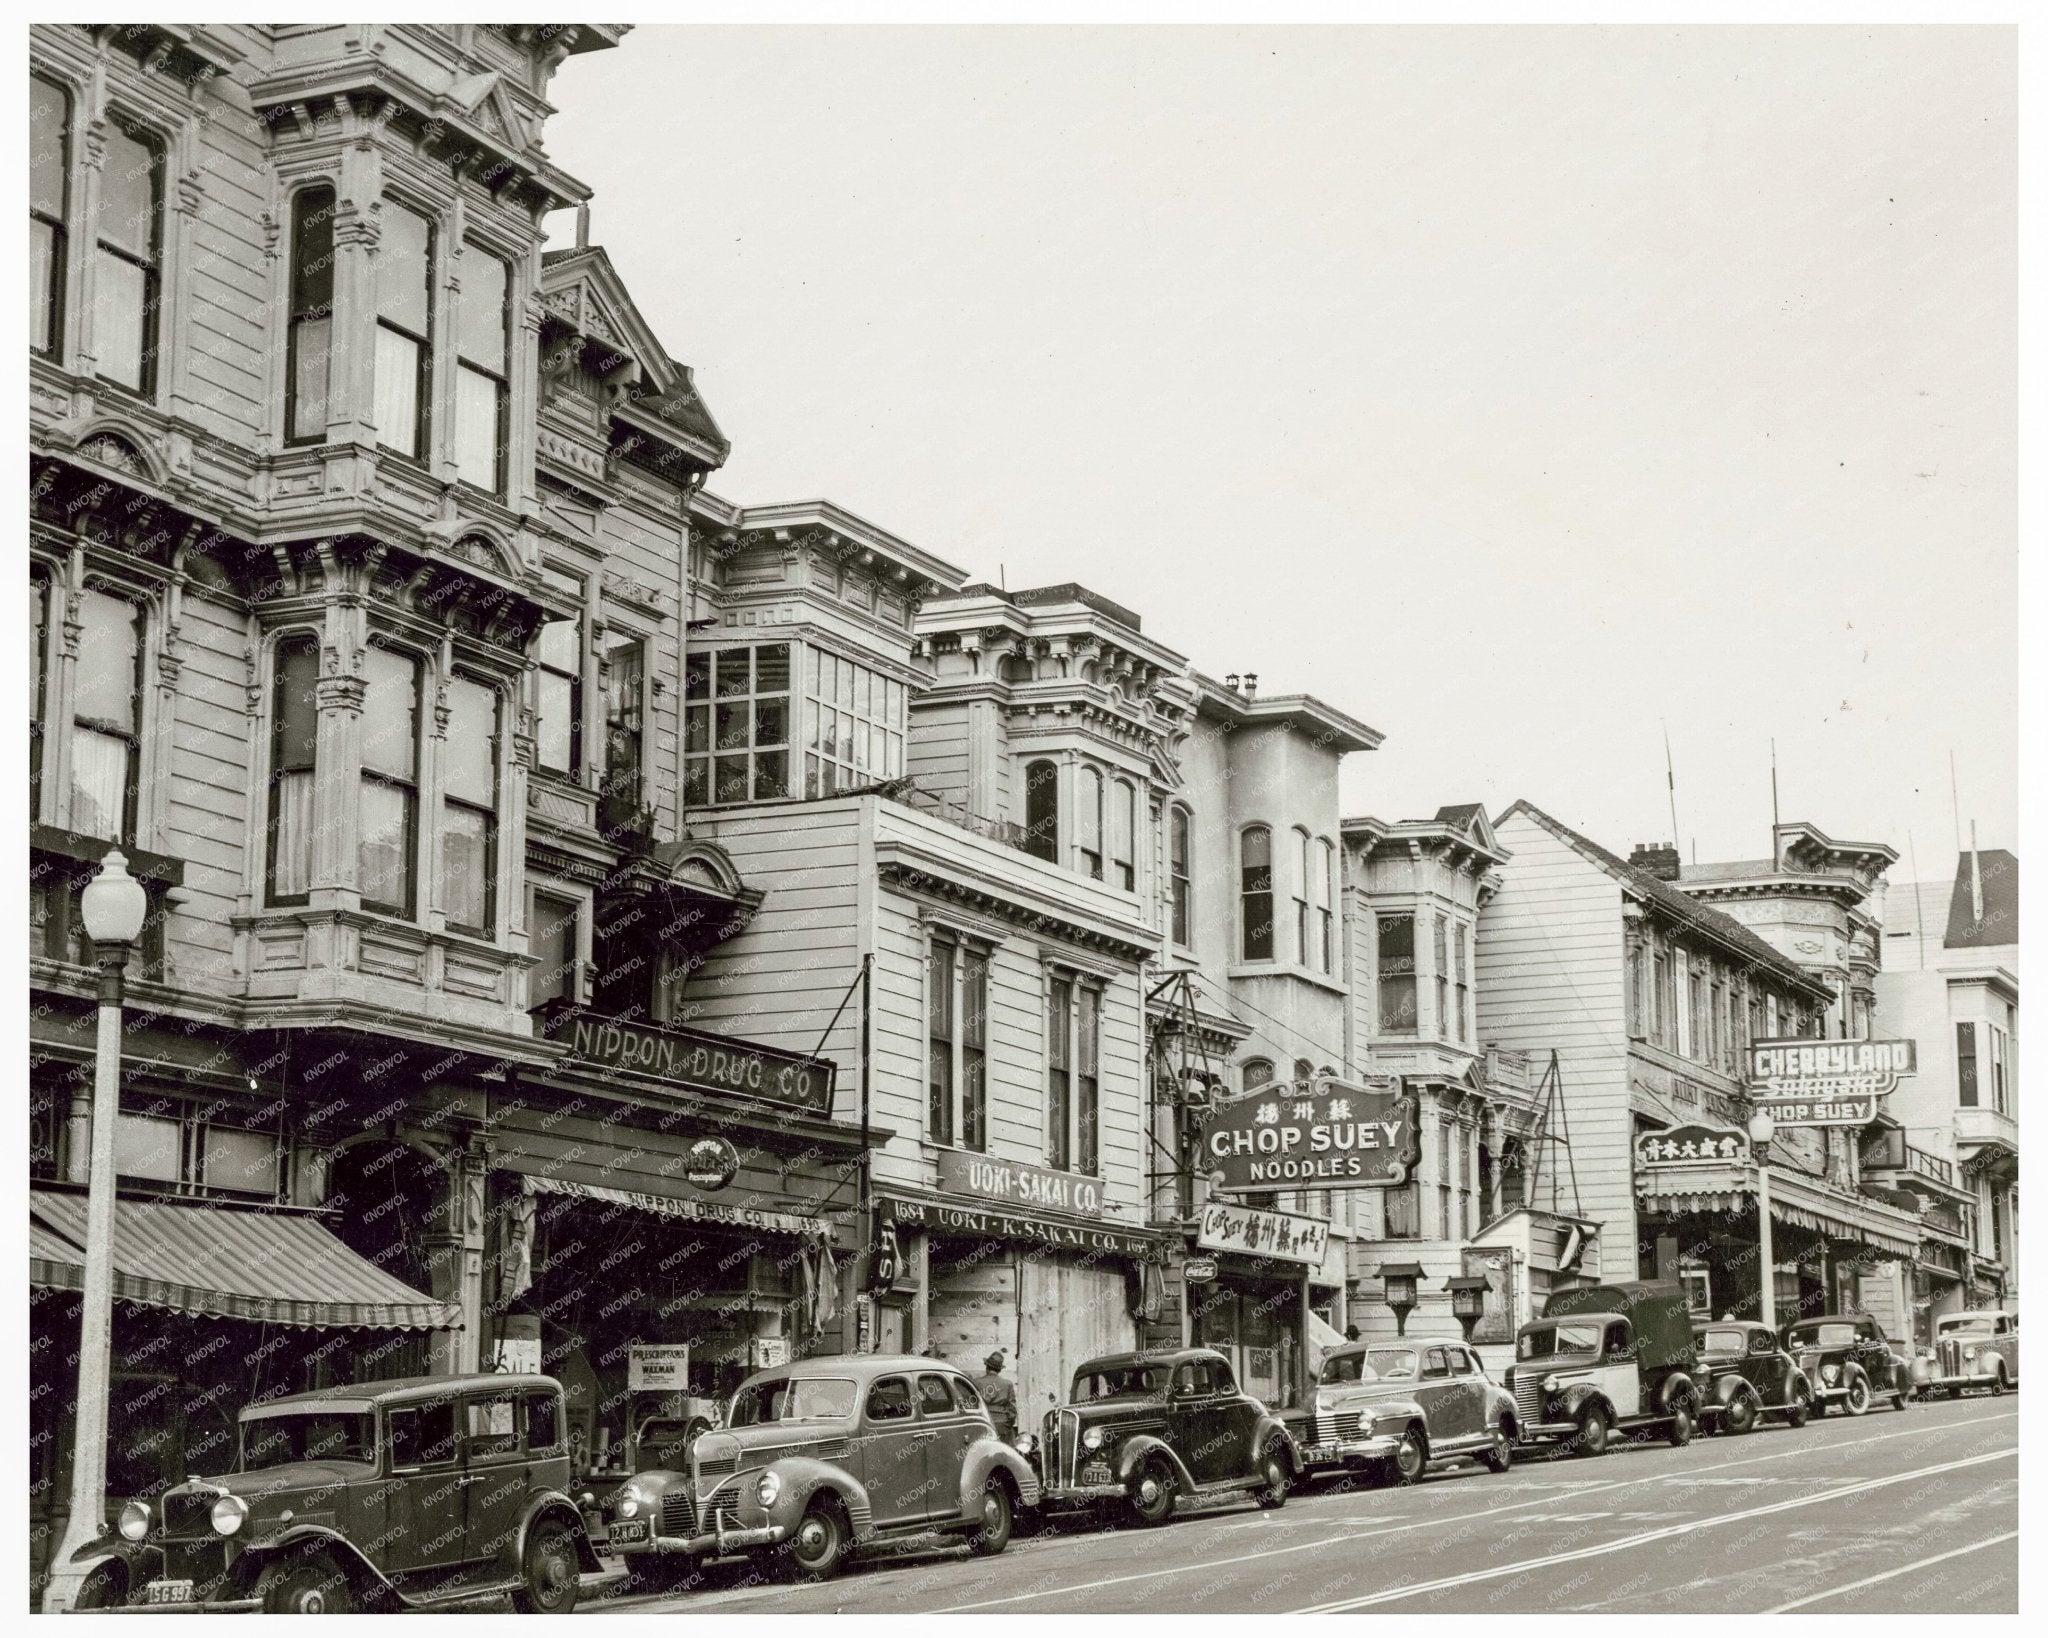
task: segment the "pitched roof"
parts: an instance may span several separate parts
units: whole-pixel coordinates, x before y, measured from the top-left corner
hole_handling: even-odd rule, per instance
[[[1809,993],[1823,998],[1832,994],[1826,985],[1734,918],[1697,901],[1673,885],[1633,865],[1554,818],[1525,799],[1516,800],[1502,815],[1503,821],[1520,811],[1617,879],[1626,890],[1666,911],[1672,918],[1734,949],[1748,960]]]
[[[1483,815],[1484,811],[1483,804],[1470,803],[1447,805],[1440,807],[1435,816],[1437,822],[1464,826],[1468,824],[1475,815]]]
[[[1971,854],[1959,856],[1943,943],[1946,948],[1981,948],[2017,944],[2019,940],[2018,862],[2015,855],[2004,849],[1982,849],[1976,854],[1984,910],[1981,919],[1973,913]]]

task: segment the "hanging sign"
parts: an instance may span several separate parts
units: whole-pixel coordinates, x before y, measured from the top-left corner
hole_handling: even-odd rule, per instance
[[[1218,1273],[1218,1266],[1215,1257],[1189,1257],[1183,1265],[1183,1279],[1190,1284],[1202,1284],[1214,1281]]]
[[[1213,1201],[1204,1210],[1196,1243],[1204,1249],[1235,1252],[1265,1258],[1277,1258],[1309,1265],[1321,1264],[1327,1249],[1329,1225],[1322,1220],[1282,1213],[1244,1208]]]
[[[629,1345],[628,1391],[682,1392],[688,1389],[689,1344],[634,1344]]]
[[[1751,1159],[1749,1140],[1745,1134],[1729,1129],[1690,1124],[1643,1134],[1636,1141],[1636,1164],[1639,1169],[1708,1164],[1747,1165]]]
[[[741,1160],[735,1146],[723,1137],[708,1136],[695,1140],[688,1148],[683,1178],[691,1187],[708,1192],[716,1192],[725,1188],[736,1178]]]
[[[1091,1217],[1100,1217],[1103,1209],[1103,1184],[1099,1178],[1054,1170],[1017,1161],[992,1159],[986,1155],[953,1149],[940,1149],[937,1156],[939,1186],[943,1191],[1016,1206],[1039,1207]]]
[[[1916,1048],[1912,1040],[1823,1040],[1805,1038],[1754,1042],[1747,1053],[1753,1105],[1782,1126],[1865,1126],[1878,1116],[1882,1099],[1896,1088],[1899,1076],[1917,1073]]]
[[[551,1040],[568,1049],[567,1067],[631,1072],[663,1080],[696,1094],[734,1095],[767,1101],[828,1118],[833,1108],[834,1063],[765,1045],[676,1026],[655,1026],[587,1013],[580,1009],[555,1007],[543,1014],[543,1031]]]
[[[1265,1087],[1214,1109],[1202,1133],[1198,1169],[1210,1174],[1214,1188],[1232,1192],[1292,1187],[1385,1188],[1406,1182],[1418,1158],[1415,1102],[1392,1076],[1355,1084],[1320,1076],[1311,1080]]]

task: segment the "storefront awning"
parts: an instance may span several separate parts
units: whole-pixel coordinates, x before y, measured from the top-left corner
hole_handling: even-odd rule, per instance
[[[1833,1239],[1859,1243],[1892,1256],[1912,1259],[1918,1255],[1923,1231],[1917,1216],[1871,1198],[1833,1189],[1823,1181],[1773,1167],[1771,1174],[1772,1216],[1775,1221],[1817,1231]],[[1749,1166],[1715,1164],[1658,1169],[1637,1179],[1637,1201],[1640,1210],[1675,1214],[1734,1210],[1754,1205],[1755,1173]]]
[[[828,1215],[800,1216],[792,1213],[685,1198],[671,1197],[587,1184],[551,1175],[525,1174],[521,1185],[528,1194],[540,1193],[599,1201],[682,1220],[819,1239],[829,1237],[832,1221]]]
[[[318,1328],[445,1329],[459,1325],[459,1308],[417,1291],[350,1249],[312,1217],[187,1201],[119,1199],[114,1212],[114,1294],[117,1299],[203,1316]],[[30,1284],[48,1289],[78,1291],[83,1288],[88,1205],[85,1196],[32,1188],[30,1207]]]

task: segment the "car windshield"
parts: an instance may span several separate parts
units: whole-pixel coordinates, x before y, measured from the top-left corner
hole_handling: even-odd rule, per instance
[[[1945,1336],[1989,1336],[1995,1334],[1993,1317],[1986,1315],[1974,1315],[1941,1322],[1940,1333]]]
[[[1163,1366],[1125,1366],[1077,1373],[1074,1381],[1072,1398],[1076,1402],[1118,1398],[1164,1396],[1168,1374]]]
[[[1412,1380],[1418,1375],[1416,1354],[1413,1349],[1389,1347],[1370,1349],[1362,1353],[1339,1355],[1325,1360],[1319,1379],[1325,1383],[1371,1382],[1393,1380]]]
[[[1735,1354],[1744,1353],[1747,1348],[1747,1334],[1738,1329],[1707,1329],[1695,1334],[1699,1348],[1704,1352]]]
[[[1847,1347],[1854,1343],[1856,1336],[1856,1325],[1846,1322],[1822,1322],[1797,1326],[1791,1331],[1791,1339],[1795,1344],[1823,1348]]]
[[[1601,1327],[1597,1321],[1588,1323],[1563,1323],[1526,1330],[1518,1340],[1517,1359],[1528,1360],[1551,1356],[1555,1354],[1598,1353],[1601,1342]]]
[[[810,1378],[770,1378],[742,1387],[734,1398],[727,1425],[734,1428],[775,1423],[821,1421],[852,1417],[857,1398],[856,1385],[852,1379],[832,1377]]]
[[[250,1472],[299,1461],[332,1461],[374,1465],[376,1458],[375,1419],[367,1412],[312,1411],[252,1418],[243,1424],[240,1471]]]

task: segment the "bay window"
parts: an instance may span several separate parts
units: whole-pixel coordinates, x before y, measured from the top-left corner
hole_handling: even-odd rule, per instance
[[[606,757],[605,790],[616,802],[637,807],[643,793],[645,643],[637,638],[609,649],[606,658],[608,673],[605,734]]]
[[[1312,874],[1311,838],[1305,830],[1298,828],[1294,832],[1296,843],[1295,875],[1293,900],[1296,937],[1295,964],[1305,968],[1309,964],[1311,939],[1310,878]]]
[[[685,668],[685,716],[684,801],[689,805],[780,799],[789,796],[790,692],[790,644],[725,647],[689,656]]]
[[[1101,991],[1094,982],[1057,970],[1048,977],[1046,1018],[1048,1081],[1047,1165],[1099,1176],[1099,1048]]]
[[[1456,1040],[1465,1045],[1471,1045],[1468,928],[1461,921],[1454,928],[1455,992],[1456,1010],[1455,1014]]]
[[[44,719],[47,691],[47,644],[50,625],[51,584],[46,573],[38,565],[30,570],[31,629],[29,722],[30,754],[30,797],[29,818],[32,825],[41,819],[40,797],[44,746]]]
[[[1416,1033],[1418,1021],[1414,943],[1414,918],[1410,915],[1383,915],[1377,918],[1377,974],[1379,997],[1379,1028],[1384,1033]]]
[[[367,650],[365,695],[362,717],[362,769],[360,779],[359,890],[365,908],[408,918],[414,913],[413,862],[416,822],[419,714],[419,664],[408,656],[375,643]]]
[[[988,950],[949,933],[933,933],[927,971],[928,1139],[935,1143],[985,1152],[987,1133],[986,1029]]]
[[[1021,850],[1048,863],[1057,863],[1059,822],[1058,767],[1053,761],[1042,759],[1030,763],[1026,766],[1024,799],[1025,827]]]
[[[558,997],[576,1001],[581,904],[578,900],[536,890],[532,896],[529,918],[529,950],[536,960],[528,975],[528,1006],[531,1011]]]
[[[319,186],[300,190],[292,200],[292,267],[287,337],[287,441],[296,445],[325,441],[330,405],[333,306],[333,224],[335,196],[331,187]]]
[[[459,673],[448,680],[448,725],[445,739],[441,855],[443,910],[450,927],[482,937],[490,937],[495,929],[496,822],[500,725],[500,698],[498,689]]]
[[[1110,787],[1108,822],[1109,861],[1112,883],[1128,893],[1135,891],[1136,792],[1127,781],[1118,780]]]
[[[1171,892],[1171,937],[1175,946],[1189,947],[1191,943],[1191,816],[1185,808],[1175,807],[1171,810],[1169,829],[1169,868]]]
[[[30,254],[31,349],[53,357],[61,354],[68,227],[71,101],[67,91],[53,83],[32,75],[29,136],[31,149]]]
[[[536,651],[538,670],[538,706],[536,728],[536,763],[540,768],[573,779],[582,772],[583,709],[583,606],[586,594],[583,580],[551,567],[543,567],[542,578],[550,588],[576,602],[578,613],[549,620],[540,630]]]
[[[906,694],[904,683],[824,649],[813,647],[805,652],[805,696],[810,717],[805,756],[805,795],[815,798],[901,776],[903,770]]]
[[[74,687],[70,827],[94,838],[123,842],[133,841],[140,743],[141,611],[134,602],[97,587],[87,587],[78,603],[80,635]]]
[[[1316,868],[1314,878],[1313,893],[1317,925],[1316,943],[1318,969],[1327,974],[1333,972],[1334,952],[1334,906],[1336,894],[1336,872],[1335,849],[1326,838],[1317,842]]]
[[[1240,886],[1241,958],[1246,961],[1272,961],[1275,949],[1271,831],[1265,826],[1248,827],[1240,837]]]
[[[510,269],[507,263],[465,243],[456,321],[457,366],[453,456],[458,479],[498,495],[504,490],[509,368]]]
[[[1097,880],[1103,879],[1103,782],[1099,771],[1084,765],[1076,770],[1074,829],[1075,833],[1074,870]]]
[[[432,279],[434,228],[424,215],[388,199],[384,203],[381,237],[375,257],[377,317],[374,359],[374,421],[379,445],[411,458],[423,458],[427,445],[432,369]]]
[[[304,903],[310,888],[317,734],[318,641],[312,635],[293,635],[277,644],[272,686],[271,767],[266,869],[267,900],[272,904]]]
[[[144,396],[153,395],[157,338],[163,186],[163,146],[155,137],[116,120],[107,124],[96,235],[95,306],[92,344],[100,378]]]
[[[1979,1081],[1976,1024],[1967,1020],[1955,1024],[1958,1097],[1959,1104],[1964,1107],[1977,1107],[1979,1100]]]

